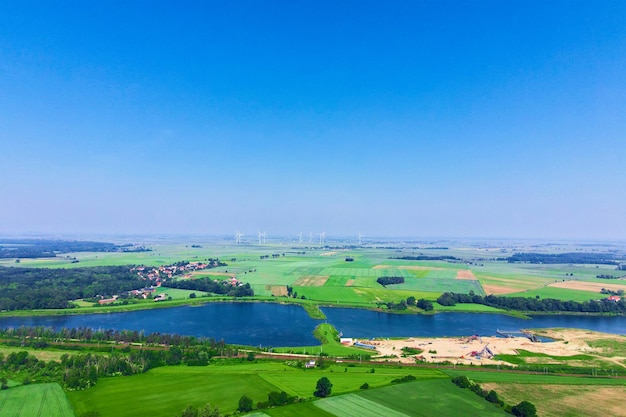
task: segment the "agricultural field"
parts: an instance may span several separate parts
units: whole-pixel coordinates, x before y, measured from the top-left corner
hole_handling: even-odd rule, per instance
[[[371,374],[371,367],[345,366],[332,366],[326,369],[303,369],[276,362],[261,362],[201,367],[174,366],[153,369],[144,374],[127,377],[102,378],[95,387],[86,390],[69,392],[68,395],[78,416],[97,410],[99,417],[116,416],[114,417],[135,416],[138,409],[127,406],[140,397],[142,414],[158,417],[170,417],[179,413],[189,404],[200,407],[208,403],[219,408],[222,413],[231,413],[236,410],[239,398],[244,394],[250,397],[255,403],[267,400],[267,394],[272,391],[285,391],[290,395],[296,395],[302,398],[311,398],[318,379],[325,375],[332,381],[334,395],[356,391],[366,381],[373,387],[389,385],[393,379],[410,374],[414,375],[419,379],[448,378],[438,370],[419,370],[407,368],[390,368],[378,367]]]
[[[256,239],[250,237],[241,245],[233,245],[232,241],[215,239],[169,242],[164,238],[142,243],[152,251],[128,253],[112,252],[80,252],[64,254],[55,258],[23,259],[17,265],[14,259],[0,259],[0,266],[35,266],[55,268],[70,268],[109,265],[167,265],[184,260],[189,261],[219,258],[229,265],[187,274],[178,279],[194,279],[204,277],[215,279],[236,276],[239,280],[250,284],[258,299],[270,301],[287,301],[288,294],[322,305],[334,305],[364,308],[385,308],[385,303],[398,303],[410,297],[434,301],[444,292],[504,295],[514,297],[528,297],[551,298],[581,302],[606,297],[599,292],[603,287],[614,291],[626,289],[626,280],[596,278],[619,275],[614,265],[576,264],[507,263],[504,258],[517,252],[538,251],[545,253],[574,252],[583,248],[570,245],[502,245],[473,242],[446,242],[443,248],[418,249],[400,244],[384,248],[348,246],[344,249],[320,247],[314,243],[297,245],[294,240],[264,245],[256,245]],[[197,291],[160,289],[173,299],[159,306],[191,302],[188,297],[194,291],[199,299],[203,294]],[[456,311],[496,312],[501,311],[476,304],[448,307],[439,306],[435,303],[435,312]],[[154,302],[125,306],[98,307],[96,311],[125,310],[157,307]],[[404,277],[404,283],[382,286],[376,279],[387,276]],[[70,312],[78,313],[80,309],[93,309],[89,303],[75,301],[79,308]],[[425,256],[425,260],[410,260],[417,256]],[[416,307],[407,311],[417,312]]]
[[[48,384],[36,384],[11,388],[0,392],[0,415],[4,416],[19,417],[74,417],[75,415],[65,393],[59,385],[55,383]]]
[[[284,407],[262,411],[265,415],[274,417],[297,416],[374,417],[384,416],[393,417],[406,417],[410,416],[423,417],[437,416],[448,417],[480,415],[485,417],[510,415],[469,391],[458,388],[447,379],[438,379],[434,380],[425,380],[389,386],[378,389],[371,389],[344,395],[334,396],[309,403],[296,404]]]

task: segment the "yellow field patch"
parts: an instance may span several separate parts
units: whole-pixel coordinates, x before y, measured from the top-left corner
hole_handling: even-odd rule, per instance
[[[508,287],[506,286],[492,285],[481,283],[482,286],[485,292],[485,294],[490,295],[498,295],[519,292],[519,289]]]
[[[299,278],[294,282],[293,286],[307,286],[318,287],[323,286],[326,282],[330,276],[308,275],[307,276],[303,276]]]
[[[471,270],[459,270],[456,275],[456,279],[463,280],[476,280],[475,276]]]
[[[562,281],[558,282],[547,285],[552,287],[568,289],[589,291],[598,292],[603,288],[613,291],[623,290],[626,291],[626,285],[622,284],[611,284],[591,282],[579,281]]]
[[[275,286],[271,286],[271,292],[272,296],[280,297],[283,296],[287,296],[288,294],[287,287],[283,285],[279,285]]]

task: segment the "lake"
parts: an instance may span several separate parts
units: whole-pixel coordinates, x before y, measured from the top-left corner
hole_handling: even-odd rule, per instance
[[[11,317],[0,318],[0,327],[38,326],[63,327],[90,327],[96,329],[134,330],[147,332],[173,333],[222,339],[228,343],[260,346],[302,346],[315,345],[319,343],[312,335],[314,328],[323,321],[311,319],[300,306],[266,303],[211,303],[195,307],[190,306],[119,313],[57,316]],[[366,310],[327,307],[322,309],[327,317],[327,322],[333,325],[347,337],[361,338],[415,336],[422,337],[465,336],[475,334],[484,335],[496,335],[496,330],[515,331],[524,328],[568,327],[580,328],[615,334],[626,334],[626,317],[578,316],[534,316],[531,321],[499,314],[469,313],[444,313],[433,315],[399,315]]]

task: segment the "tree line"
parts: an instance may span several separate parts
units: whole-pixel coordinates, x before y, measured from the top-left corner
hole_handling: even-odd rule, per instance
[[[0,258],[32,258],[55,257],[59,254],[77,252],[130,252],[151,251],[144,247],[139,247],[129,244],[119,245],[107,242],[79,241],[49,240],[45,239],[0,239]]]
[[[208,278],[197,278],[199,279],[187,280],[182,280],[168,281],[161,284],[164,287],[209,292],[214,294],[225,295],[236,297],[253,296],[254,292],[249,283],[233,286],[228,282],[218,281]]]
[[[596,264],[619,265],[619,260],[624,260],[623,258],[614,253],[566,253],[554,254],[532,253],[516,253],[507,258],[501,258],[501,260],[505,260],[510,263],[517,263],[521,262],[537,264]]]
[[[570,312],[593,313],[605,313],[626,314],[626,305],[623,299],[618,302],[606,300],[591,300],[583,302],[571,301],[565,301],[548,298],[542,299],[538,297],[504,297],[492,295],[484,296],[478,295],[470,291],[470,294],[462,294],[450,292],[443,293],[436,301],[443,306],[453,306],[458,303],[462,304],[467,303],[481,304],[497,308],[509,310],[539,312]]]
[[[210,338],[154,333],[146,335],[141,332],[123,331],[96,331],[86,328],[56,330],[42,327],[24,327],[16,329],[10,328],[0,330],[0,337],[5,345],[12,346],[43,348],[53,344],[56,349],[78,350],[69,354],[63,354],[60,361],[47,361],[39,360],[25,351],[13,352],[6,356],[0,353],[0,371],[4,374],[24,373],[28,382],[58,382],[70,389],[83,389],[94,385],[100,377],[106,376],[139,374],[156,367],[184,364],[188,366],[206,366],[214,356],[238,356],[238,348]],[[122,349],[114,349],[120,343],[126,344]],[[133,350],[128,343],[137,344]],[[138,346],[143,342],[147,346]]]
[[[0,311],[34,309],[58,309],[75,307],[70,300],[100,296],[110,296],[123,292],[143,288],[151,283],[131,272],[129,266],[102,266],[98,267],[63,269],[35,268],[16,268],[0,267]]]

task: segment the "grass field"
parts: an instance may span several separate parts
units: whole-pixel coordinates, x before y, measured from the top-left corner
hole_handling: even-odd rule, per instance
[[[470,391],[459,388],[446,379],[427,380],[387,387],[377,390],[360,392],[359,395],[374,402],[411,416],[421,416],[425,417],[436,416],[447,416],[451,417],[466,416],[505,416],[510,415]]]
[[[452,377],[459,375],[465,375],[470,379],[482,383],[487,383],[491,382],[498,383],[515,383],[526,384],[549,385],[579,385],[583,386],[587,385],[592,386],[598,385],[615,386],[624,386],[624,380],[605,377],[579,376],[561,376],[546,374],[532,374],[490,371],[482,370],[478,371],[458,370],[445,370],[444,372]]]
[[[519,293],[514,293],[506,294],[506,296],[513,297],[536,297],[537,295],[541,298],[550,298],[568,301],[571,300],[581,302],[592,300],[597,300],[606,296],[598,292],[582,291],[570,289],[550,287],[543,287],[539,289],[530,290]]]
[[[423,370],[407,368],[391,368],[377,367],[373,374],[370,367],[349,366],[333,366],[324,370],[316,369],[306,370],[280,363],[261,361],[257,363],[247,363],[239,365],[216,365],[205,367],[189,367],[183,366],[156,368],[146,373],[129,377],[101,378],[95,387],[82,391],[75,391],[68,394],[78,416],[91,411],[98,411],[100,417],[114,416],[116,417],[135,416],[137,408],[127,406],[136,402],[140,397],[142,414],[157,417],[170,417],[180,412],[189,404],[199,407],[208,403],[219,408],[222,413],[230,413],[236,410],[239,398],[244,394],[253,399],[254,403],[267,400],[267,394],[272,391],[283,391],[304,398],[311,398],[317,381],[322,375],[327,377],[333,382],[333,393],[340,394],[355,391],[366,381],[373,387],[386,386],[394,379],[411,373],[420,379],[448,378],[438,370],[427,369]]]
[[[5,391],[0,391],[0,416],[23,417],[74,417],[74,413],[64,392],[58,384],[35,384],[25,386],[15,387]]]
[[[229,265],[193,274],[235,274],[240,280],[250,283],[257,296],[281,298],[287,286],[291,286],[298,295],[319,304],[327,304],[366,308],[375,308],[377,303],[398,302],[410,296],[435,300],[444,292],[487,294],[549,298],[579,301],[602,298],[600,293],[586,290],[551,287],[547,285],[566,280],[596,283],[602,285],[617,285],[626,281],[599,279],[597,275],[620,275],[612,265],[591,265],[515,264],[494,260],[509,253],[514,249],[483,249],[470,246],[428,251],[429,256],[453,255],[461,259],[452,261],[418,261],[394,258],[427,253],[413,249],[381,249],[368,247],[331,250],[311,245],[301,250],[293,242],[288,245],[256,245],[254,239],[247,240],[247,244],[237,246],[225,241],[196,242],[200,247],[191,248],[192,242],[169,243],[166,239],[153,239],[147,246],[154,250],[149,252],[127,253],[102,253],[88,252],[74,253],[47,259],[22,259],[19,265],[12,259],[0,260],[0,265],[63,268],[126,264],[165,265],[184,260],[192,261],[218,257]],[[164,289],[173,299],[169,304],[141,303],[128,306],[92,307],[83,303],[69,313],[120,311],[171,306],[194,301],[187,298],[191,291]],[[403,276],[406,281],[402,284],[383,287],[375,280],[382,276]],[[478,304],[451,309],[435,307],[435,311],[491,311]],[[465,275],[476,279],[457,279],[458,271],[469,271]],[[70,263],[74,256],[80,263]],[[347,257],[355,258],[353,262],[346,262]]]
[[[538,415],[544,417],[599,417],[624,415],[623,400],[626,389],[622,386],[585,386],[563,385],[548,385],[505,383],[484,384],[485,389],[495,389],[501,399],[511,404],[516,404],[524,400],[532,402],[536,406]]]
[[[332,397],[323,399],[314,403],[315,406],[334,415],[345,417],[378,417],[382,416],[391,417],[406,417],[408,414],[401,413],[376,402],[355,394],[349,394],[336,397]]]

